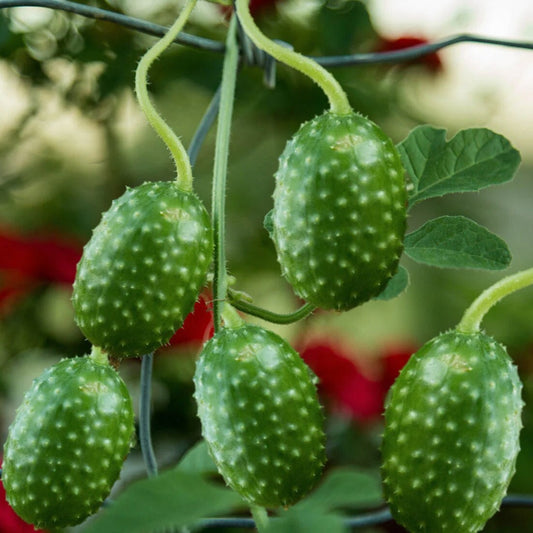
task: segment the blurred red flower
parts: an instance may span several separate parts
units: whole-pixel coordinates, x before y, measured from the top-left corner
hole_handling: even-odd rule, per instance
[[[378,420],[383,413],[385,397],[389,388],[412,353],[414,349],[407,345],[398,346],[392,345],[386,348],[375,361],[376,365],[372,374],[363,370],[360,360],[351,348],[326,338],[299,343],[297,348],[303,358],[319,379],[318,389],[320,394],[331,403],[332,408],[359,422],[365,423]]]
[[[31,525],[23,521],[13,510],[7,502],[3,484],[0,481],[0,533],[28,533],[43,532],[43,530],[37,530]],[[1,465],[1,457],[0,459],[0,467]]]
[[[274,9],[276,4],[282,0],[250,0],[249,6],[250,12],[254,17],[259,16],[268,11]],[[229,6],[221,5],[221,10],[225,16],[229,17],[233,11],[233,7]]]
[[[382,36],[378,45],[376,51],[381,52],[388,52],[408,49],[417,46],[429,44],[428,40],[422,37],[416,36],[403,36],[393,39],[389,39]],[[421,64],[425,66],[432,72],[438,72],[443,70],[443,64],[438,52],[433,52],[408,62],[407,64]]]
[[[0,227],[0,313],[7,311],[16,300],[41,284],[54,283],[71,285],[75,279],[76,266],[82,254],[82,246],[64,235],[52,234],[43,234],[32,236],[23,235],[15,231]]]

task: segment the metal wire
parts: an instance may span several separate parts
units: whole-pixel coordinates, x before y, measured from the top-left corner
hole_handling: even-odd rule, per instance
[[[533,42],[516,40],[497,39],[469,34],[460,34],[435,42],[390,52],[363,53],[322,57],[311,56],[316,62],[327,67],[341,67],[365,64],[396,63],[405,62],[431,54],[446,47],[461,43],[477,43],[533,50]],[[0,9],[14,7],[25,7],[36,6],[74,13],[88,18],[110,22],[143,33],[160,37],[166,33],[167,28],[147,21],[107,10],[64,0],[0,0]],[[202,50],[220,53],[225,52],[225,46],[222,42],[181,32],[175,42]],[[249,60],[255,59],[259,61],[259,66],[264,65],[264,59],[253,51],[247,58],[249,65]]]

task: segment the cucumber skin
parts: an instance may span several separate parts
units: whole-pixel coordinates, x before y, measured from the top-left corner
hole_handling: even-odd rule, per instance
[[[196,389],[195,393],[203,435],[218,468],[225,481],[249,503],[266,507],[290,506],[304,496],[318,481],[325,461],[323,424],[324,418],[317,396],[314,376],[297,353],[279,336],[258,326],[247,325],[234,329],[224,328],[206,344],[198,361],[194,379]]]
[[[396,271],[402,253],[406,222],[407,195],[403,168],[399,154],[392,142],[377,125],[359,114],[339,115],[327,112],[305,123],[287,144],[281,156],[274,193],[274,207],[272,213],[273,238],[282,272],[297,294],[305,300],[323,309],[348,310],[380,294]]]
[[[503,346],[484,333],[466,334],[452,330],[437,337],[426,344],[410,359],[391,389],[385,412],[385,429],[382,446],[383,462],[382,470],[384,494],[389,503],[394,519],[412,532],[475,532],[481,530],[486,522],[498,509],[515,470],[516,458],[520,448],[521,412],[523,404],[521,397],[522,386],[516,369]]]
[[[212,255],[213,238],[209,215],[195,193],[180,190],[174,182],[147,182],[135,188],[130,188],[115,201],[94,230],[78,265],[72,300],[77,324],[92,344],[117,357],[137,357],[149,353],[167,343],[192,309],[205,282]]]
[[[4,446],[2,478],[8,502],[20,517],[37,528],[52,529],[78,524],[97,511],[119,477],[123,462],[129,451],[134,432],[134,418],[131,398],[125,385],[118,373],[108,364],[97,363],[87,356],[62,360],[35,379],[9,428],[8,437]]]

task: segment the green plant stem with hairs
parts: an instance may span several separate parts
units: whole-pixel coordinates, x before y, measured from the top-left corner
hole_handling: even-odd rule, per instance
[[[224,60],[221,87],[220,105],[217,125],[213,177],[212,202],[212,216],[214,236],[214,274],[213,285],[214,299],[213,308],[215,332],[219,331],[221,324],[221,315],[227,293],[228,284],[227,277],[225,249],[225,199],[227,170],[229,151],[229,146],[235,89],[239,57],[239,51],[236,38],[236,20],[233,16],[228,32],[226,43],[226,52]]]
[[[183,28],[196,4],[196,0],[187,0],[180,14],[167,33],[148,50],[141,59],[135,72],[135,90],[139,104],[151,125],[161,138],[170,151],[175,163],[177,175],[176,181],[179,188],[185,191],[191,191],[193,178],[191,165],[185,148],[178,137],[159,114],[150,100],[147,87],[147,79],[148,71],[154,60],[158,58],[174,40]]]
[[[255,23],[250,13],[249,6],[249,0],[236,0],[236,8],[240,23],[248,36],[254,43],[259,48],[263,50],[272,56],[277,60],[297,70],[306,75],[319,85],[328,98],[331,112],[341,115],[349,114],[353,112],[345,92],[335,78],[315,61],[292,50],[276,43],[264,35]]]
[[[475,333],[479,331],[481,322],[487,312],[504,297],[513,293],[520,289],[533,285],[533,267],[512,275],[505,277],[481,293],[468,308],[464,314],[456,329],[464,333]]]

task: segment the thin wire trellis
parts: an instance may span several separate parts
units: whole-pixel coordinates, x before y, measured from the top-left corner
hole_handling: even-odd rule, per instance
[[[461,34],[437,41],[396,51],[352,54],[311,58],[326,67],[343,67],[367,64],[394,63],[411,61],[453,45],[461,43],[477,43],[533,50],[533,42],[515,40],[497,39],[469,34]],[[110,22],[143,33],[155,36],[162,36],[168,31],[166,27],[126,15],[108,10],[64,0],[0,0],[0,9],[16,7],[41,7],[68,12],[97,20]],[[152,443],[150,425],[151,385],[153,354],[148,354],[143,357],[141,369],[141,389],[139,411],[139,441],[148,476],[157,475],[158,467]],[[265,71],[265,85],[274,86],[276,61],[259,49],[241,32],[240,37],[243,63],[259,67]],[[188,150],[191,163],[194,167],[200,149],[217,116],[220,100],[220,88],[218,88],[195,133]],[[392,521],[391,513],[386,506],[377,510],[371,510],[345,519],[345,526],[355,529],[383,524]],[[224,53],[225,45],[221,42],[181,32],[174,42],[209,52]],[[252,529],[256,527],[253,518],[226,517],[224,518],[207,518],[198,524],[199,528],[232,528]],[[533,495],[519,495],[512,494],[504,497],[501,507],[533,508]],[[3,474],[0,467],[0,480]],[[281,43],[287,46],[291,44]]]

